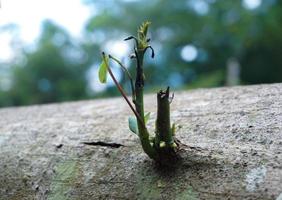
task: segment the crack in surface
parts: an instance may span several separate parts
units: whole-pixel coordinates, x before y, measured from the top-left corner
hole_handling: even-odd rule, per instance
[[[100,141],[96,141],[98,142],[81,142],[86,145],[96,146],[100,146],[113,148],[117,148],[124,147],[124,145],[117,143],[111,143]]]

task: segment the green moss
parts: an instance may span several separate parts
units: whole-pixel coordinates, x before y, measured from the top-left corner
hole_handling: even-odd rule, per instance
[[[198,198],[198,194],[194,191],[193,191],[192,187],[188,187],[187,189],[181,191],[181,187],[177,187],[182,183],[173,182],[175,183],[167,182],[168,181],[157,177],[152,177],[146,176],[146,178],[144,178],[140,179],[136,186],[137,188],[138,199],[149,199],[154,200],[166,198],[172,198],[178,200],[197,200]]]
[[[193,191],[192,187],[188,187],[188,188],[178,195],[177,195],[175,199],[178,200],[195,200],[199,199],[197,197],[197,193]]]
[[[138,199],[161,199],[161,187],[160,189],[157,185],[157,181],[149,182],[151,181],[142,181],[144,182],[140,182],[137,187],[138,189],[137,193],[138,195]]]
[[[78,166],[76,161],[64,161],[66,162],[59,163],[59,165],[55,168],[56,174],[51,183],[50,189],[51,191],[50,195],[48,196],[48,200],[63,200],[68,199],[67,194],[73,186],[79,171]]]
[[[142,200],[143,199],[161,199],[161,193],[163,188],[161,187],[160,186],[160,181],[158,177],[151,174],[152,175],[144,175],[144,173],[140,173],[137,177],[137,183],[136,187],[137,189],[137,193],[138,199]]]

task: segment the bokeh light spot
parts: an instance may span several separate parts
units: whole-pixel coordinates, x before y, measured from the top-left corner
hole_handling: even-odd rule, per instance
[[[191,44],[184,46],[181,51],[181,55],[182,59],[188,62],[194,61],[197,57],[198,56],[198,52],[197,48],[193,45],[189,45]]]

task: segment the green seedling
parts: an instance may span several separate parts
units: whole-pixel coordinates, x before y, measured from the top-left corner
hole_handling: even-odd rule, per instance
[[[101,83],[106,83],[107,78],[107,74],[109,74],[114,82],[117,88],[127,103],[134,114],[134,116],[129,117],[128,121],[130,130],[139,137],[144,152],[151,158],[160,163],[165,163],[174,158],[175,158],[178,145],[175,141],[174,137],[175,133],[175,125],[170,123],[170,104],[173,98],[170,94],[169,86],[165,91],[161,90],[157,93],[157,115],[155,133],[154,137],[150,136],[147,127],[147,123],[150,117],[150,113],[145,114],[144,109],[143,91],[144,85],[144,79],[143,64],[144,56],[147,50],[151,50],[151,56],[153,59],[155,55],[154,50],[149,44],[150,40],[147,36],[147,34],[150,22],[145,22],[138,28],[137,37],[133,36],[128,37],[124,40],[134,40],[134,51],[130,58],[135,60],[136,64],[136,75],[134,80],[125,66],[117,59],[111,55],[107,55],[103,51],[102,56],[102,62],[99,69],[99,79]],[[124,90],[117,80],[112,72],[110,65],[110,61],[116,62],[121,68],[130,81],[131,87],[132,101],[129,100]]]

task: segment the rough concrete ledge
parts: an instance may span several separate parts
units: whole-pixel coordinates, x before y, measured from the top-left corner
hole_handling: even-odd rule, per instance
[[[188,146],[183,155],[183,163],[173,169],[160,169],[144,154],[135,135],[131,134],[127,127],[127,116],[131,114],[124,101],[120,98],[26,107],[0,109],[0,199],[52,199],[56,200],[65,199],[265,199],[282,200],[282,84],[272,84],[227,88],[203,89],[176,93],[172,108],[172,120],[183,127],[177,131],[177,137]],[[147,95],[145,99],[148,111],[153,112],[152,119],[156,116],[156,100],[155,95]],[[95,145],[86,145],[82,142],[102,142]],[[154,120],[150,120],[150,125],[153,130]],[[116,143],[113,147],[109,144]]]

